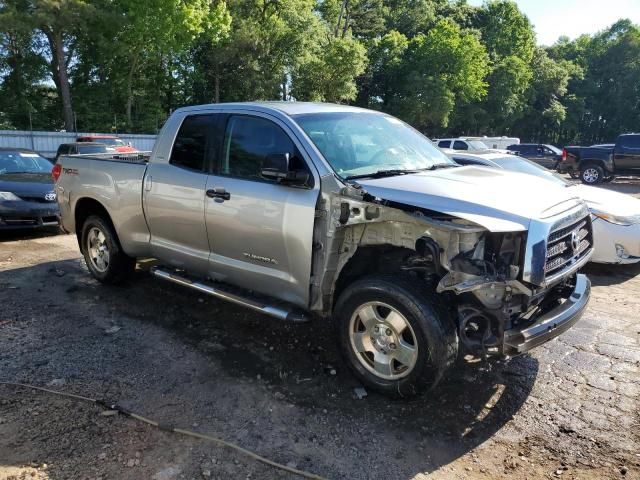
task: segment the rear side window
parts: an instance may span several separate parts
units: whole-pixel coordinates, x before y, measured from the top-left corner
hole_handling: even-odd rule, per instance
[[[209,139],[211,138],[215,119],[214,115],[193,115],[185,118],[177,134],[172,150],[169,163],[176,166],[197,171],[203,171],[207,170],[207,156]]]
[[[453,144],[453,149],[456,150],[468,150],[468,146],[467,143],[459,140],[455,140]]]
[[[227,125],[222,163],[220,170],[220,174],[233,176],[251,180],[265,181],[260,174],[262,163],[265,157],[272,154],[289,153],[292,158],[299,159],[294,145],[291,139],[281,128],[271,121],[259,117],[245,116],[231,116]]]
[[[620,139],[620,145],[623,147],[640,149],[640,135],[629,135],[627,136],[622,136]]]

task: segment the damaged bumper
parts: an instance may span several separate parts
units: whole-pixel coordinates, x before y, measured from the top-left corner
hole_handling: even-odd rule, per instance
[[[581,317],[589,301],[591,284],[585,274],[577,274],[574,291],[563,303],[538,317],[534,322],[521,329],[513,329],[505,331],[504,335],[503,350],[504,355],[511,356],[524,353],[558,336],[573,326]]]

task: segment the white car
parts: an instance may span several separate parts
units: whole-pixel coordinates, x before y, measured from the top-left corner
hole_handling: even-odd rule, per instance
[[[625,264],[640,262],[640,200],[628,195],[608,190],[604,188],[571,183],[555,173],[535,163],[521,157],[494,153],[472,154],[459,152],[445,151],[457,164],[494,167],[533,175],[564,184],[577,196],[586,201],[592,213],[593,230],[595,251],[590,261],[598,263]]]

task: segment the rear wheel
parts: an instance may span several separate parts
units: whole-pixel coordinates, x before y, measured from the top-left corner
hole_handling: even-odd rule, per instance
[[[135,259],[128,256],[123,252],[114,229],[109,222],[98,216],[89,216],[84,223],[81,238],[81,247],[88,269],[95,278],[103,283],[114,284],[123,282],[135,270]]]
[[[436,385],[457,356],[457,337],[453,323],[445,309],[440,305],[439,298],[417,280],[405,276],[382,275],[365,278],[354,283],[342,293],[336,306],[336,317],[338,325],[340,346],[344,357],[353,372],[364,385],[388,395],[402,397],[415,395]]]
[[[602,182],[604,178],[604,171],[600,166],[591,164],[593,165],[588,165],[582,168],[580,176],[583,183],[588,184],[597,184]]]

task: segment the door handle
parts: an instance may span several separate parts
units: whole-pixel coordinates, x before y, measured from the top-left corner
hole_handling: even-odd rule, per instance
[[[145,179],[145,191],[151,191],[152,187],[152,176],[146,176]]]
[[[217,187],[219,188],[210,189],[206,191],[206,195],[210,198],[219,198],[223,200],[229,200],[230,198],[230,193],[228,192],[223,188]]]

